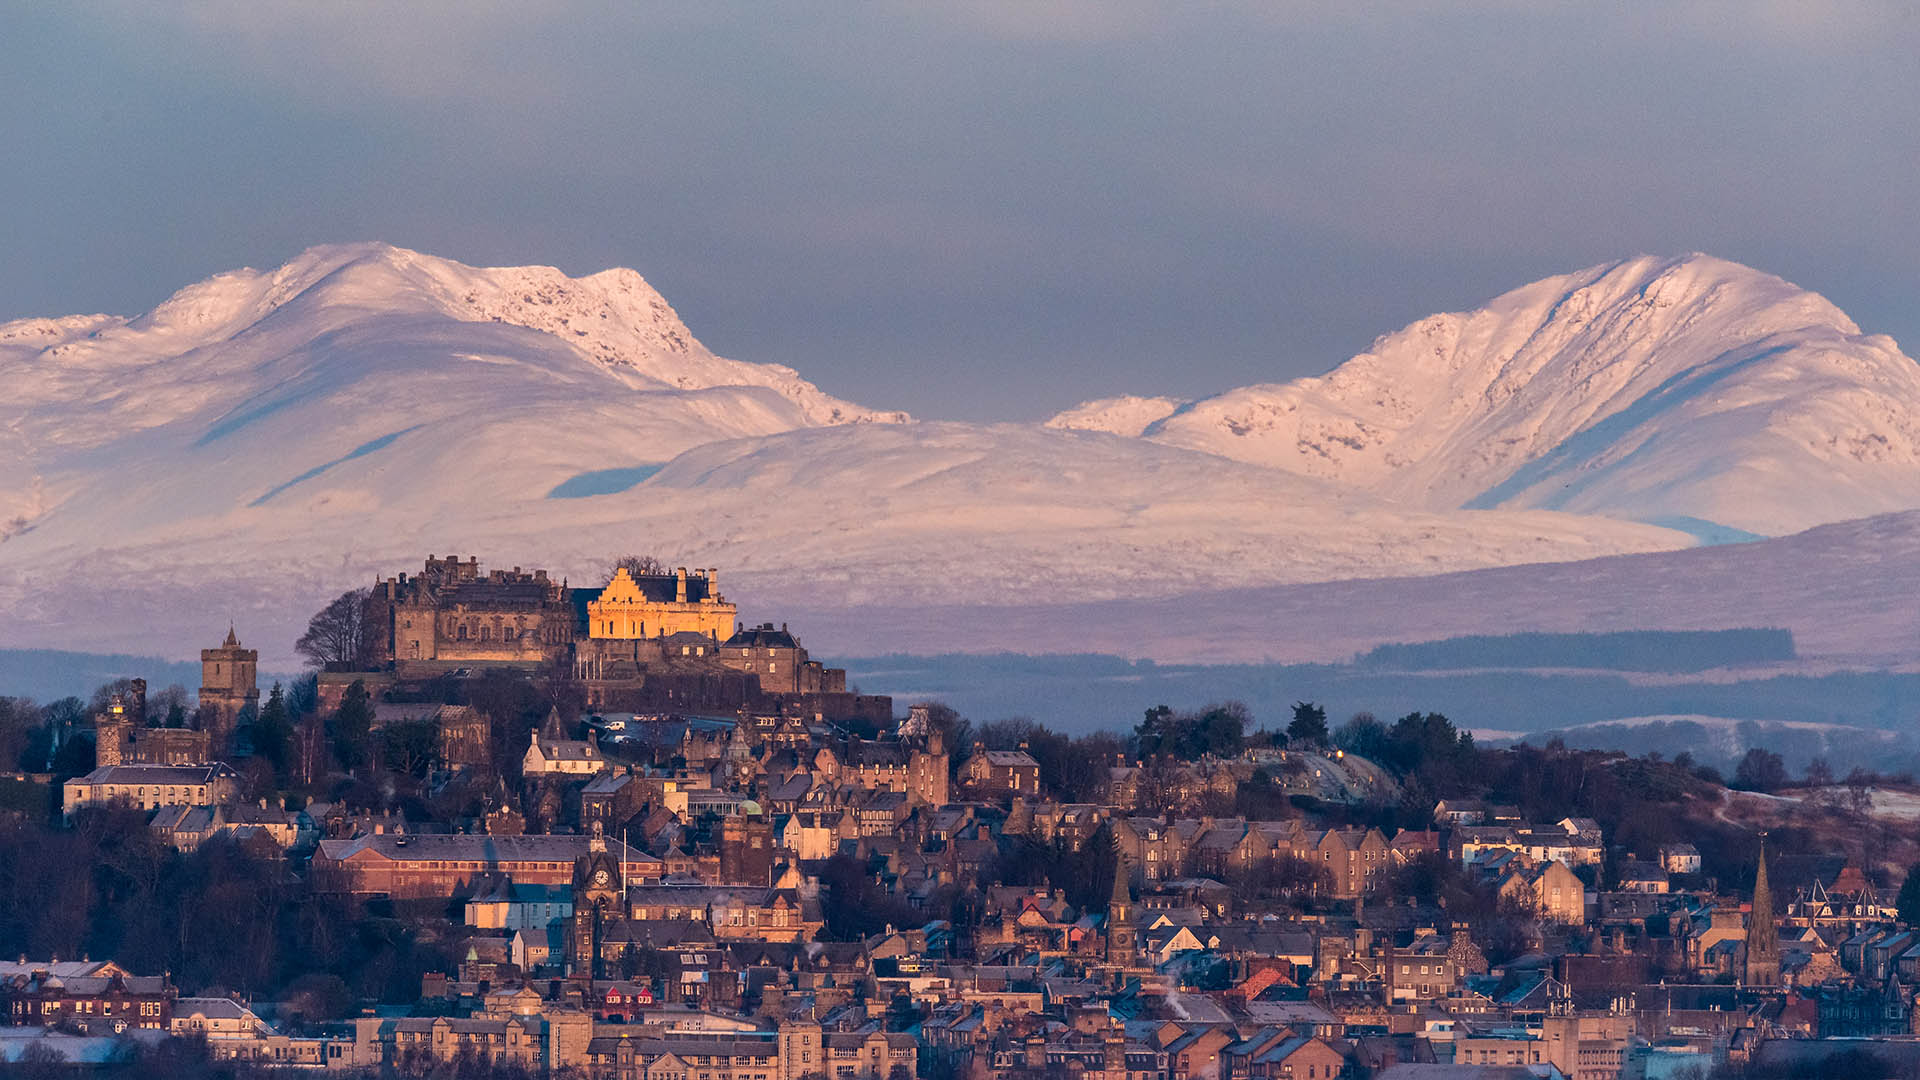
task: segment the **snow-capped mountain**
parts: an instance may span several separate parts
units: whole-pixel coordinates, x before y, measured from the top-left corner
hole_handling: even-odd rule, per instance
[[[721,359],[700,345],[661,296],[628,269],[572,278],[548,267],[476,268],[379,244],[316,248],[273,272],[235,271],[188,288],[139,318],[84,316],[0,324],[0,645],[190,655],[210,628],[233,617],[269,663],[287,664],[304,617],[343,587],[414,568],[425,554],[460,552],[591,579],[614,554],[647,550],[675,564],[718,566],[749,617],[791,606],[1177,604],[1180,597],[1325,582],[1396,578],[1689,547],[1710,522],[1758,533],[1920,502],[1914,416],[1920,382],[1889,340],[1864,337],[1826,301],[1755,272],[1706,258],[1626,263],[1527,286],[1477,312],[1426,319],[1321,379],[1238,391],[1192,404],[1126,397],[1093,402],[1042,426],[926,423],[832,398],[786,367]],[[1002,635],[1000,647],[1043,647]]]
[[[1055,426],[1109,430],[1320,478],[1424,508],[1544,508],[1672,525],[1714,539],[1740,532],[1777,536],[1819,524],[1920,506],[1920,369],[1886,336],[1867,335],[1825,298],[1744,266],[1698,255],[1675,259],[1639,258],[1534,282],[1471,312],[1433,315],[1386,337],[1323,377],[1241,388],[1187,404],[1135,398],[1091,402],[1054,418]]]
[[[722,360],[698,343],[663,298],[631,270],[612,270],[575,280],[545,266],[483,270],[383,245],[316,247],[274,272],[236,271],[190,286],[140,318],[33,319],[0,326],[0,527],[22,547],[128,541],[164,526],[251,529],[257,521],[330,505],[375,515],[439,507],[458,516],[464,503],[511,493],[540,496],[590,470],[579,462],[638,468],[714,440],[827,424],[906,420],[905,414],[870,411],[826,395],[786,367]]]

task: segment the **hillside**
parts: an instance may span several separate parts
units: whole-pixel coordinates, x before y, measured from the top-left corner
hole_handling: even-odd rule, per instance
[[[1767,607],[1768,590],[1737,574],[1688,605],[1627,603],[1664,563],[1586,564],[1596,557],[1657,552],[1920,500],[1909,403],[1920,401],[1913,365],[1883,338],[1863,337],[1830,303],[1771,277],[1713,259],[1637,260],[1528,285],[1476,312],[1423,320],[1321,379],[1245,390],[1185,406],[1160,398],[1097,401],[1043,426],[928,423],[831,397],[786,367],[721,359],[701,345],[661,296],[629,269],[571,278],[550,267],[477,268],[375,243],[311,249],[279,269],[218,274],[137,317],[81,316],[0,324],[0,608],[0,646],[190,655],[209,628],[234,618],[270,664],[287,664],[304,616],[338,590],[452,551],[594,580],[612,555],[642,549],[676,563],[720,567],[749,617],[818,610],[821,648],[879,652],[895,647],[872,629],[901,623],[901,641],[937,631],[929,651],[1070,648],[1184,659],[1340,658],[1377,643],[1470,633],[1650,626],[1789,626],[1802,644],[1868,624],[1819,595],[1808,604],[1838,621],[1812,634]],[[1488,597],[1461,571],[1532,565]],[[1774,560],[1758,571],[1804,582],[1808,564]],[[1611,593],[1591,596],[1577,583],[1604,579]]]
[[[1791,631],[1798,662],[1789,670],[1817,672],[1846,668],[1912,669],[1920,652],[1920,626],[1910,598],[1920,594],[1920,511],[1831,525],[1765,541],[1417,577],[1333,581],[1195,593],[1174,604],[1157,598],[1025,603],[1021,605],[861,606],[809,605],[794,615],[830,634],[839,649],[856,654],[1018,651],[1091,652],[1185,663],[1342,663],[1378,645],[1520,632],[1575,633],[1638,630],[1718,630],[1774,626]],[[1767,676],[1763,668],[1726,678]]]

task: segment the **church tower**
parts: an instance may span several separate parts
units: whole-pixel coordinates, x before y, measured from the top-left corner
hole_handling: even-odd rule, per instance
[[[1114,883],[1107,914],[1107,959],[1110,964],[1132,967],[1136,961],[1137,949],[1137,930],[1133,922],[1131,898],[1125,856],[1116,846],[1116,861]]]
[[[210,735],[210,752],[215,758],[224,757],[232,734],[243,710],[258,711],[259,695],[256,680],[257,651],[241,647],[232,626],[221,647],[201,651],[203,674],[198,699],[200,705],[207,711],[206,728]]]
[[[1746,937],[1745,982],[1748,986],[1771,987],[1781,985],[1781,963],[1779,951],[1779,934],[1773,911],[1773,899],[1768,878],[1765,853],[1765,833],[1761,833],[1760,852],[1750,919]]]
[[[587,851],[576,859],[572,882],[574,912],[569,944],[569,976],[582,980],[604,977],[602,941],[608,925],[623,915],[624,888],[621,878],[621,861],[608,851],[601,821],[594,820]]]

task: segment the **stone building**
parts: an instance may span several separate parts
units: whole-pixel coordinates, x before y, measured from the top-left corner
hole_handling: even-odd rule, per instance
[[[845,693],[845,670],[826,668],[820,663],[812,660],[784,624],[776,630],[771,622],[753,628],[741,628],[720,645],[720,662],[727,668],[756,675],[762,689],[770,693],[795,694]]]
[[[1039,764],[1026,752],[1024,744],[1017,750],[989,750],[977,741],[964,769],[964,775],[969,788],[982,797],[1037,796],[1040,788]]]
[[[132,679],[130,694],[115,697],[102,715],[95,719],[96,766],[113,766],[143,764],[166,765],[196,765],[210,763],[213,759],[210,736],[207,731],[190,728],[168,728],[148,727],[144,721],[146,685],[144,679]]]
[[[258,712],[259,692],[256,681],[257,650],[243,648],[231,626],[222,646],[201,651],[202,681],[198,698],[201,724],[208,733],[212,749],[224,753],[243,713],[250,716]]]
[[[165,976],[137,976],[109,961],[40,961],[21,956],[18,962],[0,962],[0,1012],[13,1027],[69,1027],[87,1034],[115,1035],[133,1028],[168,1031],[177,991]]]
[[[321,841],[312,861],[311,881],[316,892],[362,895],[384,894],[395,899],[445,898],[470,892],[478,882],[492,883],[505,875],[517,885],[571,886],[577,858],[589,849],[589,837],[578,835],[416,834],[384,833]],[[660,860],[609,838],[603,842],[619,861],[619,877],[628,884],[658,879],[664,871]]]
[[[737,609],[717,591],[716,570],[679,568],[672,574],[632,574],[624,566],[617,570],[608,585],[585,601],[588,638],[623,640],[667,637],[690,632],[714,641],[734,627]]]
[[[772,885],[775,843],[772,825],[755,803],[744,804],[742,813],[728,817],[722,823],[722,835],[720,845],[720,884],[766,886]]]
[[[441,705],[435,713],[439,754],[443,766],[451,770],[484,769],[491,765],[492,755],[491,732],[487,716],[471,706],[455,705]]]
[[[601,823],[593,822],[586,850],[576,857],[571,881],[572,899],[572,921],[568,942],[568,972],[580,980],[605,977],[606,945],[614,929],[625,922],[625,889],[621,858],[609,850]]]
[[[237,774],[223,763],[186,766],[138,765],[99,766],[84,776],[68,780],[63,787],[63,810],[69,818],[83,807],[116,805],[145,810],[168,806],[197,806],[230,805],[237,799]]]
[[[550,712],[542,728],[529,731],[529,744],[523,758],[522,773],[529,777],[558,775],[594,776],[606,768],[606,762],[597,745],[597,735],[590,732],[587,740],[567,739],[564,734],[564,727],[556,710]]]
[[[564,659],[575,634],[576,612],[566,583],[552,581],[544,570],[494,570],[483,574],[477,557],[442,559],[429,555],[419,576],[400,575],[375,585],[366,610],[372,660],[422,674],[476,664],[539,666]]]

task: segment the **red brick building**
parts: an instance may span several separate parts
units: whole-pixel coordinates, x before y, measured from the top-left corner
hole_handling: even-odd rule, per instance
[[[361,895],[383,895],[397,899],[447,898],[470,890],[477,878],[505,875],[520,885],[572,886],[575,860],[587,851],[587,835],[437,835],[377,834],[322,841],[312,860],[312,879],[315,891]],[[660,879],[664,871],[660,860],[609,838],[606,846],[621,862],[621,880],[634,884]]]

